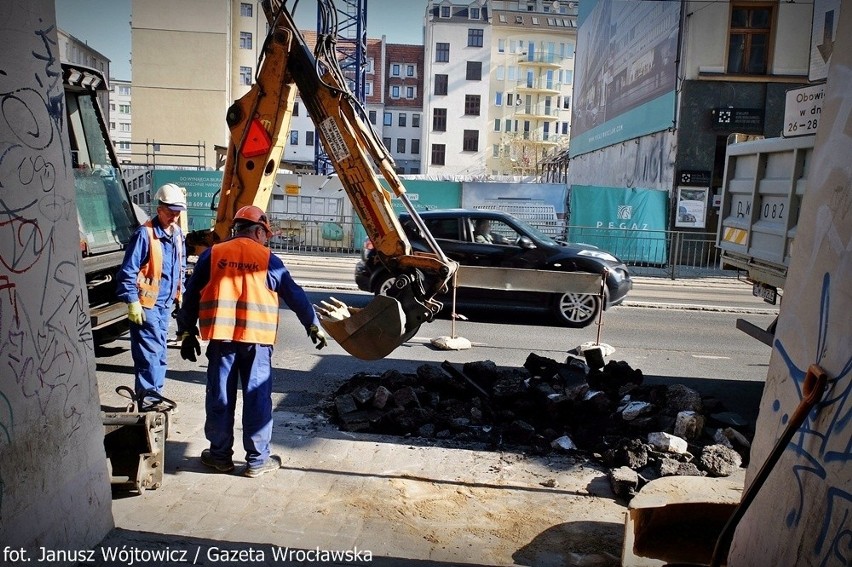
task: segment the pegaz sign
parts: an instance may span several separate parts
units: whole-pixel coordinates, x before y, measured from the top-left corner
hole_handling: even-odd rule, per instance
[[[667,262],[666,226],[668,195],[666,191],[573,185],[570,190],[569,241],[582,242],[595,245],[614,254],[626,262],[639,262],[662,265]]]

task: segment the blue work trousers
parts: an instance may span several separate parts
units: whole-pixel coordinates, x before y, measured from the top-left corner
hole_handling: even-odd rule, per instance
[[[243,401],[243,445],[246,452],[246,461],[249,466],[259,466],[269,458],[272,429],[272,394],[271,362],[272,346],[227,341],[211,340],[208,344],[206,355],[209,361],[207,373],[205,435],[209,442],[212,456],[219,460],[230,460],[233,454],[235,412],[238,380],[242,389]]]
[[[166,349],[170,314],[170,307],[163,307],[155,306],[151,309],[143,308],[145,319],[142,325],[130,324],[131,355],[134,363],[135,383],[134,388],[138,399],[147,390],[153,390],[161,394],[164,386],[167,367]]]

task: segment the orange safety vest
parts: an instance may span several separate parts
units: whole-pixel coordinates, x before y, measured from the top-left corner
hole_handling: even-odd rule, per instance
[[[275,342],[278,323],[279,303],[278,294],[267,286],[268,265],[271,253],[269,249],[250,239],[240,237],[213,245],[210,256],[210,280],[201,292],[199,311],[199,327],[202,338],[271,345]]]
[[[150,218],[143,226],[147,232],[149,244],[149,252],[147,262],[141,266],[137,279],[137,284],[139,299],[142,306],[148,308],[153,308],[158,298],[162,274],[163,254],[162,244],[156,235]],[[182,292],[182,284],[180,274],[180,267],[182,263],[182,251],[179,243],[180,233],[176,231],[174,235],[179,275],[174,299],[180,300]]]

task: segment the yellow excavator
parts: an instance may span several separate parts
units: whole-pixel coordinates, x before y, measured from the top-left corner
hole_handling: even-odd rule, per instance
[[[246,205],[255,205],[266,211],[288,132],[297,90],[316,128],[316,132],[383,265],[397,278],[394,288],[386,295],[378,295],[363,309],[351,308],[333,298],[317,307],[320,321],[326,331],[350,354],[365,361],[383,358],[416,333],[422,323],[431,321],[443,306],[433,298],[446,289],[458,265],[446,257],[408,199],[402,181],[395,172],[392,158],[371,126],[362,106],[350,91],[334,47],[337,24],[336,11],[332,0],[319,0],[320,30],[315,50],[310,49],[282,0],[264,0],[262,4],[270,30],[265,40],[255,81],[249,92],[228,108],[226,119],[231,134],[214,228],[187,236],[188,247],[196,252],[228,237],[236,210]],[[375,171],[379,171],[409,213],[432,251],[427,253],[414,252],[393,210],[390,192],[383,188]]]

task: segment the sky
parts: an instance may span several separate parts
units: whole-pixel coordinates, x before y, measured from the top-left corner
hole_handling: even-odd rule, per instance
[[[132,80],[130,67],[131,49],[130,25],[131,17],[131,0],[55,0],[58,27],[82,41],[111,60],[110,71],[112,78]],[[427,0],[365,0],[367,4],[367,19],[368,37],[378,39],[385,35],[389,43],[421,44],[423,40],[422,33],[423,20]],[[316,29],[316,2],[312,0],[299,0],[295,15],[298,26],[312,31]],[[293,6],[292,0],[287,2],[288,8]]]

